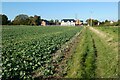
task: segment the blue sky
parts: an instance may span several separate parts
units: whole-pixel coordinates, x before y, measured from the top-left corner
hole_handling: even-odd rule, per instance
[[[91,17],[95,19],[97,19],[101,21],[108,19],[111,20],[117,20],[118,18],[118,3],[116,2],[3,2],[2,5],[2,13],[7,15],[9,19],[14,19],[16,15],[21,14],[27,14],[29,16],[39,15],[42,17],[40,18],[47,19],[58,19],[60,20],[64,18],[73,18],[73,20],[76,16],[77,14],[77,18],[85,21],[87,19]]]
[[[118,2],[120,0],[0,0],[3,2]]]

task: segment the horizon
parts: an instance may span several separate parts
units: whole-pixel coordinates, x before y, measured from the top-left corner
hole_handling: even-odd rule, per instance
[[[35,2],[3,2],[2,5],[2,14],[3,14],[7,15],[9,20],[13,20],[17,15],[21,14],[25,14],[29,16],[33,16],[36,15],[41,16],[42,19],[51,20],[51,19],[55,20],[56,19],[60,20],[65,19],[76,19],[76,18],[84,21],[84,22],[88,19],[90,18],[100,20],[98,21],[103,21],[108,20],[117,21],[118,19],[118,3],[116,2],[37,2],[39,3]]]

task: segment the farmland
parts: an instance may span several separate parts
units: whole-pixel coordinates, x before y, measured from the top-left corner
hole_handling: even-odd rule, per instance
[[[51,69],[55,67],[51,65],[52,53],[53,53],[60,48],[60,46],[64,44],[64,43],[68,41],[78,32],[80,32],[81,28],[65,27],[40,27],[22,26],[4,26],[2,30],[3,36],[2,34],[2,38],[3,50],[2,48],[3,54],[3,59],[2,57],[3,63],[3,79],[12,78],[21,78],[19,79],[27,78],[31,78],[31,76],[30,76],[34,70],[36,70],[39,68],[41,68],[41,75],[45,75],[45,76],[54,74],[53,73]]]
[[[34,26],[3,26],[2,29],[2,49],[3,55],[2,53],[3,69],[2,78],[5,79],[26,79],[30,78],[32,79],[36,77],[36,74],[40,73],[39,74],[38,76],[44,78],[52,76],[52,77],[73,78],[114,78],[118,77],[118,27],[67,27],[61,26],[63,27],[57,26],[50,26],[46,27]],[[67,47],[69,48],[68,50],[60,51],[60,53],[57,53],[57,51],[61,50],[62,46],[64,45],[65,47],[62,48],[66,48],[65,43],[68,43]],[[59,56],[54,65],[53,58],[57,56]],[[79,35],[75,36],[75,35],[79,33]]]

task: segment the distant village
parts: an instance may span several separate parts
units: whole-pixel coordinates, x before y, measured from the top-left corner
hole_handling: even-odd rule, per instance
[[[60,23],[59,21],[56,25],[67,26],[83,26],[83,21],[78,19],[77,20],[73,19],[62,19]],[[42,26],[50,25],[48,21],[46,20],[42,20],[41,25]]]
[[[103,22],[96,20],[98,19],[89,18],[85,21],[84,21],[81,19],[75,18],[77,19],[64,19],[60,20],[56,19],[55,20],[51,19],[52,20],[41,19],[41,16],[36,15],[32,16],[29,16],[25,14],[20,14],[16,16],[13,20],[9,20],[7,16],[8,15],[2,14],[0,14],[0,17],[3,19],[0,19],[0,25],[25,25],[40,26],[51,26],[49,25],[56,26],[116,26],[120,25],[120,20],[116,21],[110,20],[101,21]]]
[[[113,26],[117,25],[117,22],[110,20],[112,21],[105,20],[105,22],[100,22],[100,21],[89,18],[89,19],[86,20],[86,22],[83,22],[83,20],[77,19],[63,19],[59,22],[60,21],[54,23],[57,23],[55,24],[51,24],[54,25],[69,26],[81,26],[85,25],[90,26],[97,26],[102,25],[106,23],[106,25],[115,25]],[[44,20],[42,20],[41,25],[42,26],[52,25],[48,22],[50,21]]]

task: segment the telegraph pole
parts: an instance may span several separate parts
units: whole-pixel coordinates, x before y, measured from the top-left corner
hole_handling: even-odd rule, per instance
[[[92,27],[92,13],[94,12],[90,11],[91,15],[91,21],[90,19],[91,23],[90,21]]]
[[[92,17],[91,19],[91,27],[92,25]]]
[[[77,14],[75,14],[75,18],[77,21]]]

